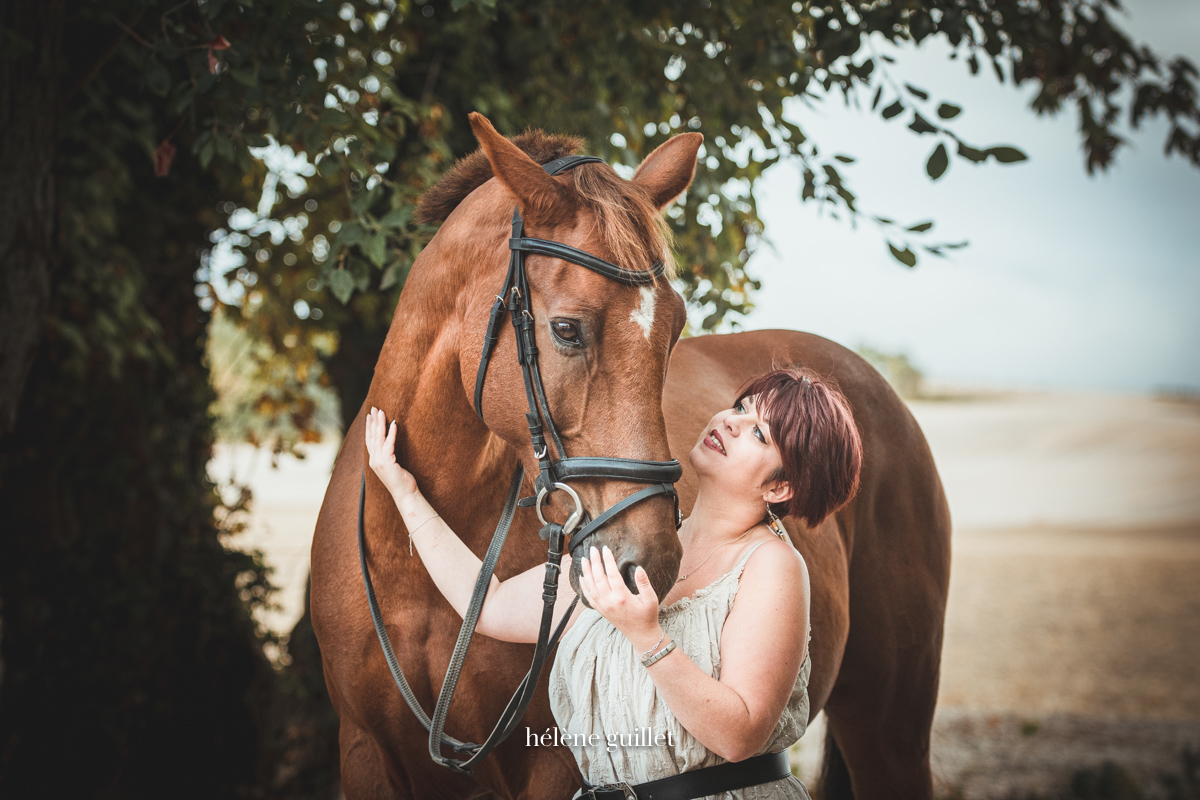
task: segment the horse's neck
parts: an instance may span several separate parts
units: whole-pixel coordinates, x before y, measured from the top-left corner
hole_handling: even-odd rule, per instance
[[[467,544],[491,531],[497,494],[503,492],[515,461],[512,450],[478,420],[463,389],[459,349],[463,337],[483,336],[483,331],[460,331],[456,308],[458,296],[473,278],[451,264],[439,263],[432,251],[415,265],[399,303],[376,369],[367,401],[398,421],[396,453],[398,463],[413,473],[423,494]]]

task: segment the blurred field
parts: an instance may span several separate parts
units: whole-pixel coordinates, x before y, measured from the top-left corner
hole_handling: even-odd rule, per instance
[[[930,443],[948,494],[955,524],[953,565],[934,747],[935,769],[942,791],[969,797],[1005,797],[1018,790],[1057,791],[1075,770],[1112,758],[1149,786],[1159,773],[1177,769],[1182,745],[1200,749],[1200,422],[1200,404],[1127,396],[1039,394],[980,394],[975,396],[909,403]],[[273,471],[248,448],[221,446],[211,468],[215,476],[234,468],[255,487],[255,521],[238,546],[260,547],[277,570],[281,608],[263,621],[278,632],[286,631],[301,612],[311,534],[337,445],[313,447],[306,462],[286,458]],[[818,719],[798,754],[804,773],[816,767],[821,725]]]

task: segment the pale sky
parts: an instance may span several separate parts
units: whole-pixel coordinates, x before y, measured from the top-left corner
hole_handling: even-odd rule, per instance
[[[864,210],[911,224],[934,219],[928,240],[971,242],[945,260],[923,255],[915,271],[902,266],[889,255],[880,230],[870,222],[852,226],[819,215],[815,203],[799,203],[799,169],[789,162],[775,166],[760,182],[756,194],[772,247],[763,246],[751,259],[750,272],[764,281],[745,329],[781,327],[813,331],[851,347],[863,344],[906,354],[930,378],[1026,388],[1153,391],[1165,387],[1200,387],[1200,170],[1162,154],[1166,125],[1159,122],[1127,135],[1131,142],[1108,173],[1087,177],[1074,114],[1069,110],[1053,118],[1036,118],[1026,105],[1033,88],[998,84],[987,65],[972,79],[963,61],[947,60],[948,45],[899,50],[892,74],[964,108],[953,128],[977,146],[1012,144],[1026,151],[1031,160],[1016,165],[974,164],[952,157],[948,172],[935,184],[925,175],[925,162],[936,141],[904,130],[905,116],[885,123],[877,114],[847,108],[835,97],[813,110],[797,104],[790,113],[825,149],[857,156],[858,162],[843,169]],[[1200,1],[1146,0],[1127,4],[1126,30],[1164,56],[1183,54],[1200,66]]]

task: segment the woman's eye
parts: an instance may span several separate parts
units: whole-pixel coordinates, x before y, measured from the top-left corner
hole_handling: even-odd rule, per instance
[[[744,408],[742,402],[738,401],[733,408],[736,412],[743,412]]]
[[[753,430],[754,433],[759,440],[766,444],[766,440],[765,436],[762,432],[761,429],[756,426]]]
[[[554,336],[560,341],[565,344],[577,346],[581,345],[579,330],[577,323],[569,320],[557,319],[551,321],[551,329]]]

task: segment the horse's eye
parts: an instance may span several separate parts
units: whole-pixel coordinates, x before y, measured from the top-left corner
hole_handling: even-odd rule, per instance
[[[555,319],[551,321],[551,330],[556,339],[565,344],[573,346],[581,346],[580,335],[578,325],[575,321],[563,319]]]

